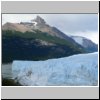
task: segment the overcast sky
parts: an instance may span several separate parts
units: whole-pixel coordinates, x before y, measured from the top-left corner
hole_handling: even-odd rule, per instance
[[[96,14],[2,14],[2,24],[3,24],[7,22],[19,23],[20,22],[31,22],[29,21],[33,19],[38,15],[44,19],[47,23],[48,24],[52,26],[55,26],[56,27],[66,34],[71,35],[76,35],[86,37],[90,39],[94,42],[98,44],[99,39],[98,34],[98,15]]]

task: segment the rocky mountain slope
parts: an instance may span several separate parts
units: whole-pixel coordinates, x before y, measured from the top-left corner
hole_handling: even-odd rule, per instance
[[[98,51],[98,45],[93,42],[90,40],[84,37],[78,36],[72,36],[70,37],[76,41],[76,42],[82,46],[89,52],[94,52]]]

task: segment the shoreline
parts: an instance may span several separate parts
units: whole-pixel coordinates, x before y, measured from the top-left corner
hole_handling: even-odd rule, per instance
[[[16,82],[14,81],[16,80],[12,79],[2,78],[2,86],[22,86],[20,83]]]

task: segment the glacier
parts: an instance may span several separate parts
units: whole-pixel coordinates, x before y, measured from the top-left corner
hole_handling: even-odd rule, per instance
[[[96,53],[80,54],[74,55],[67,57],[55,59],[50,59],[43,61],[23,61],[17,60],[13,61],[12,65],[12,69],[13,79],[21,84],[21,85],[26,86],[97,86],[98,84],[98,52],[94,52]]]

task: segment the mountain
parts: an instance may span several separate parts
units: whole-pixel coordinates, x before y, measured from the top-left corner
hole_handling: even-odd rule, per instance
[[[72,36],[70,37],[76,41],[76,42],[82,46],[89,52],[94,52],[98,51],[98,45],[93,42],[90,40],[84,37],[78,36]]]
[[[12,71],[13,79],[21,84],[21,85],[26,86],[97,86],[98,84],[98,54],[96,51],[95,53],[81,54],[71,56],[57,59],[51,59],[43,61],[13,61],[12,66]]]
[[[32,22],[28,22],[12,23],[5,23],[2,27],[2,62],[5,63],[11,62],[14,60],[44,60],[54,58],[56,58],[68,56],[75,54],[82,53],[86,53],[86,50],[80,45],[76,42],[70,37],[66,35],[58,29],[55,27],[49,26],[51,25],[46,24],[45,20],[43,19],[39,16],[38,16],[34,19],[30,21]]]
[[[73,41],[74,45],[75,44],[75,40],[74,42],[73,39],[66,35],[58,29],[55,27],[53,27],[47,24],[44,19],[39,16],[38,16],[34,19],[30,21],[32,22],[21,22],[20,24],[25,26],[31,29],[30,32],[31,30],[35,31],[33,30],[38,30],[42,32],[44,32],[52,36],[54,36],[64,39],[71,41]]]
[[[30,21],[32,22],[26,22],[14,23],[10,23],[8,22],[2,26],[2,30],[9,30],[23,32],[28,32],[26,31],[30,32],[34,32],[35,30],[39,30],[39,31],[47,33],[49,35],[58,37],[64,39],[72,41],[74,40],[72,39],[68,36],[66,35],[58,29],[55,27],[53,27],[47,24],[44,19],[43,19],[39,16],[38,16],[34,19]]]

